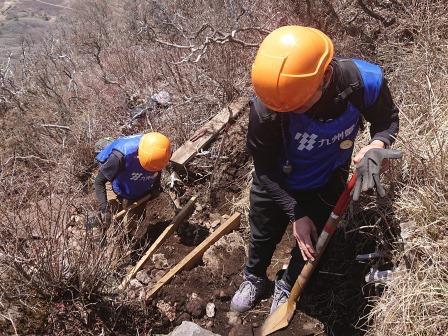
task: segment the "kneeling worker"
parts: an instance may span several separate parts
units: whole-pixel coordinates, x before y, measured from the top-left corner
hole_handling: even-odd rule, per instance
[[[123,198],[127,203],[139,199],[149,193],[157,194],[160,188],[160,184],[161,172],[167,165],[171,155],[171,147],[169,139],[163,134],[156,132],[141,134],[121,137],[111,142],[102,149],[96,156],[96,160],[100,162],[100,167],[94,183],[96,196],[99,203],[100,215],[103,225],[110,225],[112,211],[117,211],[121,205]],[[112,192],[106,192],[106,182],[111,182]],[[118,202],[115,208],[111,205],[114,201]]]

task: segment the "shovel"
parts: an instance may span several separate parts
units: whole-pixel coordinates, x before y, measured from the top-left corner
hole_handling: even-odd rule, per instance
[[[288,325],[296,309],[296,303],[304,288],[317,265],[340,220],[340,216],[344,213],[351,199],[351,192],[355,184],[357,176],[355,171],[338,200],[320,235],[316,245],[317,255],[313,261],[307,261],[296,281],[292,289],[288,300],[280,306],[266,319],[261,328],[259,335],[264,336],[284,328]]]

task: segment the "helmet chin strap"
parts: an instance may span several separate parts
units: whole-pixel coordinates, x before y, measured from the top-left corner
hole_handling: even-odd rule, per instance
[[[322,88],[322,92],[324,93],[332,81],[333,75],[334,70],[332,65],[330,64],[325,71],[324,76]]]

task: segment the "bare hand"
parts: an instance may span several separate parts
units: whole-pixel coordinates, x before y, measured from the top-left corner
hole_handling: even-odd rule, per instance
[[[303,258],[305,261],[309,260],[313,261],[316,254],[316,252],[314,248],[313,241],[317,241],[318,237],[317,233],[316,228],[313,222],[309,217],[306,216],[297,220],[293,224],[293,234],[296,239]]]
[[[385,144],[382,141],[378,140],[374,140],[368,145],[360,149],[360,150],[355,156],[353,159],[353,161],[355,165],[359,163],[362,159],[367,151],[373,148],[385,148]]]

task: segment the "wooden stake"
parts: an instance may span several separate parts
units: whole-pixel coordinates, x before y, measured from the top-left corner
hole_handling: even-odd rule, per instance
[[[224,223],[214,232],[192,251],[180,262],[160,279],[146,296],[147,300],[151,298],[167,283],[178,273],[185,269],[188,269],[192,267],[199,261],[202,259],[202,256],[208,248],[223,236],[235,229],[239,226],[240,222],[240,213],[236,212]]]
[[[153,254],[167,238],[169,238],[171,235],[188,216],[192,213],[194,205],[196,201],[197,197],[193,196],[182,209],[175,217],[172,222],[149,248],[143,256],[128,274],[124,279],[119,287],[120,290],[125,289],[129,282],[146,263]]]
[[[195,156],[197,152],[211,141],[224,127],[230,120],[241,112],[248,103],[248,99],[246,97],[242,97],[223,109],[208,122],[196,131],[195,135],[174,152],[170,160],[174,163],[181,165],[185,164]]]

